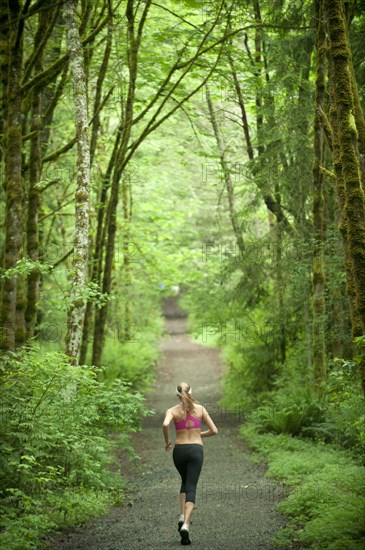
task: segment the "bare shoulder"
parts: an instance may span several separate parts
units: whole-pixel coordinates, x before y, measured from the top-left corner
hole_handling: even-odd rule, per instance
[[[181,408],[179,404],[178,404],[174,406],[169,409],[170,412],[174,415],[178,414],[179,411],[181,411]]]
[[[196,403],[195,405],[195,409],[197,413],[200,417],[203,417],[204,414],[206,414],[206,410],[204,406],[200,404]]]
[[[209,416],[209,414],[206,408],[202,405],[200,405],[201,409],[202,418],[205,419]]]

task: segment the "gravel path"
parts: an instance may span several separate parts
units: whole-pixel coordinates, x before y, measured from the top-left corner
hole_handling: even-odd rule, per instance
[[[59,550],[83,549],[92,550],[113,550],[176,549],[181,547],[177,524],[179,511],[178,498],[180,479],[172,460],[172,453],[165,451],[161,426],[165,410],[176,403],[175,389],[177,382],[186,381],[191,384],[194,396],[207,408],[220,431],[216,437],[204,439],[204,463],[197,490],[197,507],[193,514],[191,532],[192,547],[202,550],[274,549],[271,539],[275,532],[285,525],[285,520],[275,509],[278,502],[284,496],[285,488],[275,485],[274,480],[264,479],[265,468],[253,462],[250,458],[251,453],[242,439],[238,437],[238,414],[220,409],[217,402],[221,394],[220,381],[224,368],[218,351],[193,342],[186,333],[186,320],[182,318],[168,318],[165,325],[167,333],[161,343],[163,355],[156,384],[148,399],[149,406],[156,411],[156,416],[145,419],[142,432],[134,434],[134,445],[141,459],[136,466],[120,466],[130,484],[127,501],[124,506],[113,508],[108,515],[83,528],[61,534],[48,548]],[[174,434],[170,426],[172,442]]]

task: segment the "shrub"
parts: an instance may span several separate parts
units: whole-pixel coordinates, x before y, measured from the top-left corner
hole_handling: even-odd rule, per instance
[[[1,398],[2,406],[0,476],[0,489],[3,517],[0,525],[4,530],[1,537],[6,548],[30,548],[47,530],[66,523],[73,514],[74,504],[79,498],[84,502],[78,511],[80,521],[105,508],[107,502],[111,503],[116,492],[120,495],[123,489],[123,483],[118,473],[111,471],[113,444],[108,434],[115,430],[127,433],[139,429],[141,418],[149,413],[140,394],[131,392],[130,384],[117,379],[109,385],[98,381],[95,368],[86,366],[72,367],[65,355],[56,352],[41,354],[36,348],[8,354],[1,359],[0,372],[2,377]]]
[[[287,433],[296,436],[303,433],[304,428],[320,421],[324,418],[325,406],[322,398],[314,396],[308,386],[289,386],[286,391],[282,390],[272,395],[271,399],[258,408],[251,414],[250,419],[257,424],[259,432]]]

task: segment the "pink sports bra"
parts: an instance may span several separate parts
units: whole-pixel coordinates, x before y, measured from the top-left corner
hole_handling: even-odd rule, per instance
[[[195,417],[189,413],[186,418],[178,421],[174,421],[175,427],[176,430],[191,429],[199,429],[201,426],[201,419]]]

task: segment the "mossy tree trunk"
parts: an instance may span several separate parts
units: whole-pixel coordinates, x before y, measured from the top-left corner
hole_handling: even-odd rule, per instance
[[[130,228],[131,230],[131,206],[132,196],[131,175],[125,170],[122,180],[122,193],[123,215],[123,283],[124,292],[123,299],[125,300],[124,309],[124,324],[122,330],[122,339],[124,343],[130,341],[132,332],[132,309],[131,298],[132,270],[131,259],[130,255],[133,250],[133,243],[130,241],[131,237]]]
[[[106,174],[102,177],[101,188],[98,199],[97,218],[97,226],[93,252],[94,253],[90,253],[90,280],[100,286],[104,240],[103,235],[107,194],[109,188],[111,171],[114,164],[115,155],[113,155]],[[90,142],[90,164],[92,165],[96,150],[98,134],[100,127],[99,109],[100,110],[103,85],[105,80],[111,52],[113,33],[113,20],[112,13],[109,13],[109,19],[107,39],[103,59],[98,76],[95,95],[93,121]],[[85,364],[87,355],[89,341],[89,337],[92,327],[93,312],[94,312],[92,303],[88,301],[86,306],[84,318],[82,338],[80,354],[80,364]],[[117,131],[118,136],[116,142],[118,146],[120,133],[121,132]]]
[[[30,91],[31,99],[30,149],[29,156],[29,183],[27,213],[27,256],[33,261],[40,260],[39,215],[41,200],[41,192],[38,185],[41,178],[42,164],[42,153],[43,105],[43,87],[36,86]],[[52,31],[59,14],[59,9],[56,9],[51,21],[46,10],[41,10],[38,16],[38,26],[34,41],[35,49],[30,59],[32,63],[28,63],[27,70],[29,75],[33,65],[35,74],[40,73],[43,69],[43,59],[46,42]],[[41,275],[38,269],[34,269],[28,274],[27,285],[27,306],[25,314],[27,334],[27,339],[33,337],[37,316],[40,288]]]
[[[0,184],[5,189],[6,184],[4,170],[4,150],[5,146],[4,133],[4,128],[5,120],[7,116],[6,112],[7,106],[7,94],[10,56],[9,45],[10,26],[9,21],[9,17],[7,7],[7,0],[0,0],[0,135],[2,140],[0,148],[0,163],[1,168],[0,179],[1,179]],[[2,268],[4,265],[4,246],[1,247],[0,264]],[[1,342],[3,341],[4,333],[4,327],[2,324],[0,334]],[[2,296],[3,282],[4,282],[2,278],[0,278],[0,297]]]
[[[72,76],[74,104],[74,116],[76,129],[77,149],[77,184],[75,196],[75,227],[73,268],[70,299],[67,320],[66,352],[73,364],[77,364],[80,350],[85,308],[85,298],[82,294],[86,292],[89,245],[89,212],[90,190],[90,148],[88,130],[87,96],[85,82],[84,59],[81,44],[77,19],[77,0],[66,0],[64,7],[64,15],[67,32],[67,39]]]
[[[346,274],[346,287],[349,300],[349,304],[352,332],[352,337],[355,338],[362,335],[363,331],[360,316],[357,307],[357,298],[354,277],[353,266],[349,250],[346,212],[345,207],[346,194],[342,166],[340,149],[338,137],[338,124],[335,106],[332,104],[330,110],[330,118],[333,130],[333,162],[336,179],[336,188],[340,209],[340,215],[339,228],[342,238],[344,253],[344,262]],[[359,367],[363,391],[365,395],[365,365],[363,360]]]
[[[330,37],[330,49],[328,53],[329,63],[330,96],[331,100],[330,119],[332,129],[333,155],[333,162],[336,179],[336,190],[340,208],[340,218],[339,227],[342,237],[344,248],[346,276],[353,338],[364,335],[365,275],[365,214],[364,195],[361,183],[359,152],[357,140],[359,136],[354,115],[353,89],[351,59],[345,20],[342,2],[337,0],[332,2],[325,1],[325,11]],[[365,362],[363,358],[359,365],[362,387],[365,394]]]
[[[365,334],[365,208],[364,193],[361,182],[360,162],[358,146],[358,132],[356,124],[354,104],[352,89],[352,77],[351,56],[346,27],[346,23],[342,0],[325,0],[325,14],[328,26],[330,42],[329,55],[330,59],[333,64],[333,92],[337,118],[339,151],[345,191],[345,202],[344,207],[346,220],[348,248],[353,271],[357,310],[360,320],[363,334]]]
[[[21,19],[22,5],[18,0],[8,3],[7,11],[8,15],[7,22],[9,26],[7,35],[8,41],[7,71],[3,73],[3,90],[6,86],[3,111],[6,115],[4,122],[4,132],[3,141],[4,149],[5,179],[4,183],[5,197],[5,247],[3,263],[4,269],[14,268],[23,255],[24,218],[23,214],[24,202],[24,191],[22,177],[22,117],[21,113],[22,101],[21,86],[23,59],[23,29],[24,23]],[[13,350],[16,345],[24,342],[25,336],[25,304],[24,277],[18,273],[4,280],[2,292],[2,309],[1,313],[2,331],[2,340],[1,345],[4,350]]]
[[[129,43],[128,58],[129,81],[127,97],[123,117],[123,124],[118,149],[115,153],[115,168],[111,178],[110,195],[107,212],[107,231],[105,235],[106,244],[105,249],[105,260],[102,281],[102,292],[109,295],[111,290],[112,280],[112,272],[114,259],[117,224],[117,208],[119,200],[119,193],[120,183],[126,164],[126,157],[132,129],[133,121],[135,92],[138,64],[138,53],[141,42],[143,28],[151,2],[147,0],[142,16],[137,29],[134,8],[132,0],[128,0],[126,8],[126,15],[128,23],[127,30]],[[104,303],[95,313],[92,365],[100,365],[105,335],[108,307],[108,303]]]
[[[316,0],[315,5],[315,18],[317,25],[316,49],[317,53],[316,74],[316,109],[314,121],[314,140],[313,147],[314,151],[313,168],[313,201],[312,205],[313,221],[313,234],[314,240],[312,264],[313,308],[313,376],[315,388],[320,390],[326,380],[326,353],[325,330],[325,276],[324,253],[324,208],[323,175],[320,168],[323,164],[324,139],[320,113],[323,109],[324,105],[326,65],[326,41],[321,2]]]

